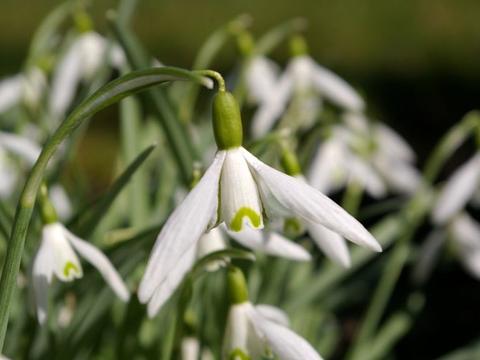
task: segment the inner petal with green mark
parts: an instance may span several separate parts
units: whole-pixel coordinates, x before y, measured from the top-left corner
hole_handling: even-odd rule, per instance
[[[247,207],[241,207],[237,212],[232,220],[229,225],[229,228],[234,231],[238,232],[242,230],[244,222],[244,218],[248,218],[245,220],[249,222],[253,229],[257,229],[262,227],[262,215],[258,213],[252,209]]]
[[[67,261],[63,269],[63,273],[65,277],[70,278],[77,277],[81,276],[81,272],[78,266],[71,262],[72,261]]]

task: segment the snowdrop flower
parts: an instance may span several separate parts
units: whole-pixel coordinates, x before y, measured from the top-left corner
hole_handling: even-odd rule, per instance
[[[303,39],[298,37],[294,39],[293,43],[294,51],[294,56],[281,76],[276,86],[276,90],[272,92],[270,97],[260,108],[255,115],[252,122],[254,136],[259,137],[264,136],[273,126],[275,122],[285,110],[290,99],[294,98],[297,94],[301,96],[312,92],[321,98],[329,101],[337,105],[343,109],[353,112],[359,112],[363,110],[365,106],[364,101],[356,91],[345,81],[331,71],[316,63],[307,53],[306,45]]]
[[[126,302],[129,298],[129,291],[120,276],[106,256],[99,250],[89,243],[79,238],[66,229],[61,223],[55,222],[44,225],[42,232],[42,238],[40,247],[35,257],[33,268],[33,284],[37,309],[38,323],[43,324],[47,318],[48,300],[48,287],[52,282],[53,276],[64,282],[69,282],[82,277],[83,273],[82,268],[77,253],[94,266],[100,273],[107,283],[121,300]]]
[[[18,169],[15,165],[10,155],[15,155],[26,162],[29,165],[33,165],[40,153],[40,147],[26,138],[13,134],[0,131],[0,197],[5,197],[10,195],[17,184],[18,174]]]
[[[261,229],[264,225],[264,212],[270,220],[280,217],[297,217],[303,220],[322,225],[355,243],[380,251],[380,246],[370,233],[355,219],[334,202],[304,182],[280,172],[263,163],[242,147],[242,128],[239,108],[232,94],[221,90],[215,97],[213,109],[213,118],[215,137],[219,149],[213,162],[198,183],[181,204],[170,216],[159,235],[149,259],[145,274],[139,288],[139,298],[142,303],[157,302],[154,298],[164,296],[157,289],[167,286],[183,267],[189,257],[193,256],[198,241],[205,232],[223,222],[230,231],[239,232],[248,227],[252,229]]]
[[[54,276],[61,281],[70,282],[83,276],[82,268],[77,253],[94,266],[100,273],[107,283],[121,300],[127,302],[130,296],[128,289],[118,273],[105,255],[94,246],[76,236],[57,220],[57,213],[48,196],[46,185],[41,185],[38,201],[43,223],[41,243],[34,260],[33,267],[33,288],[37,311],[37,317],[40,324],[44,324],[47,318],[48,302],[48,288]]]
[[[223,349],[223,359],[259,359],[263,356],[269,356],[273,355],[280,360],[309,360],[322,359],[308,342],[288,328],[288,319],[281,309],[266,305],[255,306],[249,301],[244,278],[240,270],[231,267],[228,274],[231,304],[228,316]]]
[[[467,214],[463,213],[455,217],[455,218],[450,225],[451,236],[458,248],[460,260],[469,273],[471,274],[476,278],[480,280],[480,224]]]
[[[5,356],[0,354],[0,360],[11,360]]]
[[[461,211],[472,198],[474,197],[480,186],[480,152],[477,152],[474,156],[457,170],[452,175],[441,191],[433,208],[432,217],[433,221],[437,224],[441,224],[446,222]]]
[[[65,113],[72,102],[78,85],[83,80],[87,81],[91,80],[100,67],[106,62],[111,66],[118,68],[125,63],[125,57],[123,51],[117,46],[113,46],[106,39],[96,32],[91,31],[83,34],[78,37],[69,48],[57,67],[53,75],[52,86],[49,106],[51,114],[56,118],[61,118]]]
[[[0,81],[0,113],[4,112],[23,101],[30,108],[35,109],[38,105],[43,94],[47,84],[47,80],[44,72],[37,67],[32,67],[24,73],[8,77]]]
[[[212,353],[207,348],[200,352],[200,343],[197,337],[189,336],[182,339],[181,346],[181,355],[182,353],[181,360],[213,360],[214,358]]]
[[[263,56],[254,56],[248,60],[245,77],[247,90],[249,101],[253,104],[261,104],[267,101],[275,90],[278,73],[278,66],[271,60]]]

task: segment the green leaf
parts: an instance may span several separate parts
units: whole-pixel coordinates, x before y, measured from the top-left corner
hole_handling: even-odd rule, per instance
[[[76,234],[77,234],[81,237],[88,237],[93,233],[96,227],[117,197],[129,182],[132,177],[152,152],[155,147],[154,144],[142,152],[127,168],[118,178],[104,195],[88,210],[81,216],[73,227]]]

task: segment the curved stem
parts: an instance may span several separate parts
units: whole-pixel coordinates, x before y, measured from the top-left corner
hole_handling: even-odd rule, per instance
[[[217,82],[219,90],[219,91],[224,92],[226,91],[226,87],[224,79],[221,74],[215,71],[211,70],[195,70],[193,72],[201,76],[204,76],[209,77],[213,79]]]
[[[0,282],[0,354],[2,350],[8,323],[9,311],[17,276],[19,270],[27,233],[39,188],[43,179],[46,168],[51,157],[55,154],[63,140],[67,137],[85,121],[97,112],[129,95],[161,83],[174,80],[191,80],[202,83],[202,79],[183,69],[165,67],[144,70],[131,73],[113,81],[105,85],[79,105],[60,125],[44,146],[25,183],[17,207]]]

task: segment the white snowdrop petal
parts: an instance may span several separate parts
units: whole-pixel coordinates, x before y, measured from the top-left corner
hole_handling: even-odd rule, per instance
[[[60,118],[64,115],[68,108],[71,104],[82,76],[82,62],[81,49],[78,45],[78,43],[74,43],[70,47],[56,68],[53,74],[49,104],[50,110],[53,116]]]
[[[301,246],[284,237],[276,232],[256,230],[245,227],[243,231],[237,232],[228,231],[229,236],[242,245],[253,250],[262,252],[273,256],[277,256],[298,261],[309,261],[311,258],[310,254]]]
[[[181,346],[181,360],[198,360],[200,352],[200,344],[197,338],[189,336],[182,339]]]
[[[311,75],[314,86],[322,95],[334,103],[350,111],[362,111],[365,106],[364,100],[360,96],[347,82],[331,71],[324,67],[316,63],[311,60],[313,70]]]
[[[126,302],[131,297],[128,289],[121,277],[107,257],[97,248],[89,243],[79,238],[70,232],[65,227],[64,231],[67,238],[78,253],[98,270],[106,282],[120,299]]]
[[[433,221],[438,224],[446,222],[463,208],[478,188],[480,180],[480,153],[478,153],[458,169],[450,178],[442,189],[434,206],[432,214]]]
[[[321,360],[322,358],[314,348],[304,339],[291,330],[286,327],[269,320],[262,316],[259,312],[252,308],[249,312],[250,319],[258,335],[265,339],[268,345],[276,356],[281,360]]]
[[[276,323],[283,326],[288,327],[290,322],[287,313],[281,309],[277,307],[266,304],[255,304],[255,310],[261,314],[265,318],[268,320]]]
[[[185,276],[192,268],[194,264],[196,252],[196,248],[193,246],[187,250],[177,261],[174,268],[169,272],[161,283],[157,287],[148,303],[147,310],[149,317],[154,317],[165,303],[173,294],[177,290]]]
[[[214,252],[226,249],[227,248],[227,244],[221,229],[218,227],[212,229],[203,235],[202,235],[197,245],[195,258],[200,259]],[[206,270],[211,272],[216,271],[221,267],[225,265],[225,261],[220,260],[210,262],[206,267]]]
[[[407,162],[386,157],[379,155],[374,160],[374,164],[391,189],[404,194],[411,194],[415,192],[421,184],[422,177],[419,171],[413,166]]]
[[[200,181],[171,215],[160,232],[150,256],[145,273],[140,284],[138,296],[142,303],[148,302],[157,287],[175,267],[178,260],[189,248],[194,247],[201,235],[205,232],[210,221],[217,211],[218,203],[219,179],[225,157],[225,151],[219,151],[213,162]]]
[[[322,144],[318,149],[312,161],[308,175],[309,182],[313,187],[326,194],[334,192],[344,185],[346,180],[346,168],[348,168],[345,145],[339,141],[334,136]]]
[[[52,255],[47,243],[42,242],[34,260],[33,267],[33,287],[37,318],[40,324],[44,324],[47,318],[48,304],[48,288],[53,276],[53,270],[52,266],[53,262]]]
[[[72,205],[68,196],[63,186],[59,184],[55,184],[49,188],[49,195],[52,202],[61,220],[65,220],[70,218],[73,212]]]
[[[83,276],[82,268],[79,260],[66,237],[64,225],[57,223],[52,223],[44,226],[42,230],[42,241],[50,251],[50,257],[52,260],[53,271],[59,280],[67,282]]]
[[[354,218],[333,201],[304,182],[290,176],[284,174],[268,166],[243,149],[244,155],[254,171],[257,178],[261,178],[264,184],[268,187],[275,198],[284,208],[289,209],[295,214],[307,221],[319,223],[349,240],[362,246],[365,246],[375,251],[381,251],[380,245],[370,233]]]
[[[366,190],[368,194],[375,198],[379,198],[386,195],[386,188],[384,183],[369,163],[363,159],[355,155],[351,154],[348,158],[349,173],[348,174],[349,180],[355,182],[359,184]]]
[[[221,218],[229,229],[235,231],[241,231],[245,224],[256,229],[263,227],[262,208],[261,203],[256,184],[250,170],[248,165],[243,156],[241,151],[238,147],[237,149],[226,150],[226,155],[222,170],[220,181],[221,205]]]
[[[463,213],[455,217],[450,226],[453,238],[459,248],[459,253],[461,262],[469,273],[476,278],[480,280],[480,223],[477,222],[466,213]]]
[[[10,77],[0,80],[0,113],[4,112],[19,102],[22,96],[22,82],[23,80],[22,75],[15,75]]]
[[[0,146],[14,154],[20,157],[31,165],[33,165],[37,159],[41,151],[40,146],[35,143],[27,138],[17,135],[10,133],[4,132],[0,132]]]
[[[275,90],[276,80],[277,82],[278,67],[274,62],[262,56],[255,56],[250,61],[246,73],[246,84],[250,100],[254,103],[262,103],[268,100]]]
[[[230,359],[232,352],[239,351],[253,359],[260,359],[264,353],[265,345],[255,331],[251,322],[249,312],[254,311],[251,303],[247,302],[246,303],[231,305],[228,316],[223,347],[223,355],[225,359]]]
[[[351,262],[348,247],[344,239],[338,234],[319,224],[308,222],[307,224],[308,232],[312,239],[319,248],[324,252],[326,256],[330,258],[334,261],[346,268],[350,267]]]
[[[275,90],[268,99],[263,102],[254,115],[252,121],[252,133],[254,138],[258,138],[264,136],[270,130],[286,108],[289,98],[293,89],[293,82],[292,75],[287,69],[279,79],[275,85]]]
[[[381,152],[385,152],[394,158],[400,159],[409,162],[413,162],[416,158],[416,154],[408,143],[397,133],[393,129],[382,123],[376,123],[373,128],[375,133],[374,137],[378,143],[380,153]]]

